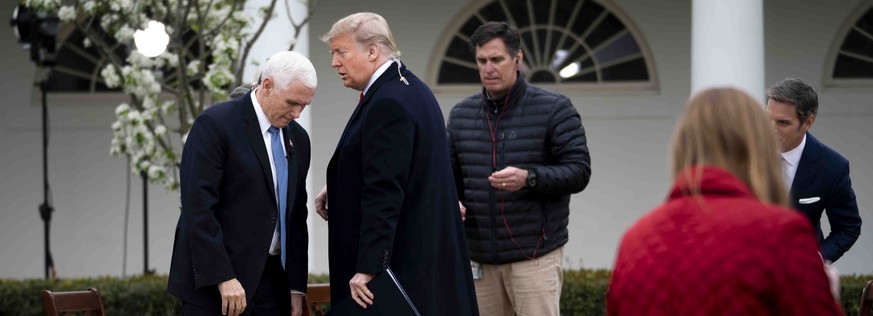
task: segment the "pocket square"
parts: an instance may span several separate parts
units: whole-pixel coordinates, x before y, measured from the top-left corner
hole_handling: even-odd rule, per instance
[[[798,200],[799,204],[811,204],[819,201],[820,199],[820,197],[813,197],[809,198],[802,198]]]

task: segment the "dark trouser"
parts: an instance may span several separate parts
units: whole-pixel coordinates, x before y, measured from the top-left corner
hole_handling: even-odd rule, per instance
[[[290,289],[288,284],[286,275],[281,265],[281,260],[279,256],[268,256],[258,287],[255,292],[251,302],[247,302],[243,315],[256,316],[290,315]],[[195,305],[183,301],[184,315],[193,316],[221,315],[220,310],[220,305],[213,308],[209,308]]]

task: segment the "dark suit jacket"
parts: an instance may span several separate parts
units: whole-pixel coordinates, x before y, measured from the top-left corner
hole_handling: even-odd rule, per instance
[[[443,115],[430,89],[403,66],[402,72],[409,85],[402,83],[395,62],[375,81],[357,107],[348,122],[327,169],[327,182],[330,213],[329,226],[329,252],[331,291],[331,303],[338,303],[350,295],[348,282],[357,272],[375,274],[390,266],[422,315],[473,315],[478,314],[466,242],[455,191]],[[379,297],[376,293],[375,304],[379,304]]]
[[[264,268],[274,230],[279,217],[271,171],[271,164],[251,99],[248,96],[211,106],[197,118],[190,131],[182,154],[181,173],[181,214],[176,230],[175,241],[169,277],[168,291],[182,301],[205,307],[220,306],[220,295],[217,288],[218,283],[237,278],[245,290],[247,302],[251,302]],[[310,162],[310,141],[307,133],[298,123],[293,122],[283,130],[285,147],[288,158],[287,231],[286,272],[290,288],[305,293],[308,273],[307,258],[308,237],[306,221],[307,216],[305,182]]]
[[[861,221],[849,174],[849,162],[840,154],[820,142],[808,132],[806,142],[791,188],[791,201],[794,208],[803,212],[816,230],[821,244],[821,253],[824,258],[833,262],[840,258],[853,245],[860,235]],[[831,227],[831,231],[825,239],[820,224],[822,211],[826,212]]]

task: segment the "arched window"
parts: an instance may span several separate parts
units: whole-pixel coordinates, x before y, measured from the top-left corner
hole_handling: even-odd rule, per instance
[[[474,1],[458,15],[446,29],[436,48],[439,53],[432,56],[429,71],[430,83],[435,86],[442,86],[479,84],[478,72],[473,53],[469,49],[469,39],[476,28],[488,21],[505,21],[517,27],[522,38],[523,64],[520,68],[528,82],[579,87],[588,86],[618,85],[630,89],[653,89],[657,86],[654,68],[650,52],[642,37],[627,17],[616,7],[604,1],[580,0],[481,0]]]
[[[50,92],[120,92],[122,88],[108,88],[100,74],[108,62],[94,45],[85,45],[86,34],[69,24],[63,28],[58,37],[60,44],[57,54],[57,63],[50,71],[48,86]],[[103,32],[99,26],[99,22],[95,21],[91,31],[99,33],[103,41],[107,43],[115,57],[119,60],[126,60],[133,48],[131,44],[118,44],[113,37]],[[169,65],[161,69],[155,69],[156,75],[160,76],[163,82],[171,84],[179,80],[177,70]],[[196,44],[188,48],[188,60],[197,59],[209,64],[211,57],[208,53],[202,54]],[[183,34],[182,39],[190,44],[194,32],[190,30]],[[199,87],[202,83],[198,80],[191,80],[190,84]]]
[[[829,86],[873,86],[873,3],[866,1],[856,10],[838,34],[829,54],[824,81]]]
[[[121,91],[120,87],[112,89],[107,87],[99,73],[105,66],[107,61],[99,53],[94,45],[84,46],[85,34],[71,26],[66,26],[57,38],[61,39],[57,55],[57,64],[52,68],[48,84],[49,91],[56,92],[98,92]],[[125,58],[127,54],[125,47],[118,46],[115,53]],[[114,42],[113,38],[106,36],[105,40]]]

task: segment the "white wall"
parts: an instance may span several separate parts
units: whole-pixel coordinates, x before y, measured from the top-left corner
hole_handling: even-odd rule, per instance
[[[637,218],[662,201],[669,184],[667,150],[674,123],[690,90],[690,0],[672,1],[624,0],[616,1],[646,38],[654,57],[659,83],[658,91],[622,93],[565,91],[581,112],[591,150],[593,175],[589,187],[571,200],[570,241],[565,252],[568,267],[611,267],[620,236]],[[50,173],[56,209],[52,230],[52,247],[60,276],[121,275],[126,159],[108,156],[113,107],[120,101],[104,96],[49,96],[52,126]],[[31,88],[34,69],[26,53],[20,50],[9,30],[0,34],[0,147],[0,277],[42,277],[42,225],[36,208],[42,202],[39,98]],[[421,78],[427,77],[427,66],[432,54],[440,53],[434,45],[446,25],[471,1],[467,0],[344,1],[340,0],[319,0],[310,29],[310,56],[319,74],[319,91],[307,111],[310,116],[313,151],[310,200],[324,184],[324,172],[342,130],[355,105],[358,93],[343,87],[334,69],[330,68],[327,45],[318,40],[336,19],[363,10],[378,12],[389,21],[407,66]],[[769,0],[765,2],[765,61],[767,86],[787,76],[797,76],[816,86],[820,83],[826,55],[836,32],[860,0],[822,1]],[[836,264],[842,273],[871,273],[873,256],[873,198],[863,193],[873,191],[873,168],[865,162],[873,150],[870,122],[872,91],[826,88],[821,91],[821,111],[812,133],[852,161],[852,176],[865,224],[859,243]],[[150,189],[150,265],[160,273],[168,272],[173,233],[178,214],[178,195],[153,185]],[[127,274],[142,272],[141,184],[135,177],[132,186]],[[311,272],[327,272],[327,226],[310,211],[312,249]],[[437,94],[445,114],[459,100],[478,89],[472,88],[468,92]],[[14,0],[1,0],[0,16],[11,16]]]

